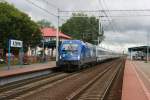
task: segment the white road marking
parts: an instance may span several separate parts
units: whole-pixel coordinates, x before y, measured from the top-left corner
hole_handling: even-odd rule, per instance
[[[143,75],[145,77],[148,77],[144,75],[146,74],[145,73],[143,74],[143,72],[137,68],[137,67],[135,64],[130,62],[134,67],[132,67],[135,72],[136,75],[143,89],[144,93],[145,93],[147,98],[149,99],[147,100],[150,100],[150,93],[146,87],[143,82],[139,76],[139,75],[136,70],[137,69],[139,70],[137,71],[140,71]],[[135,68],[136,66],[136,69]],[[147,79],[148,78],[146,78],[146,79]],[[150,80],[149,81],[150,83]],[[136,84],[136,83],[135,82],[135,84]]]

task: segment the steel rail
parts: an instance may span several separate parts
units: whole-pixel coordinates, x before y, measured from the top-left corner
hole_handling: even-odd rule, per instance
[[[75,72],[73,73],[68,74],[64,75],[62,72],[62,77],[60,74],[52,76],[52,77],[42,79],[42,80],[37,81],[29,83],[27,81],[27,84],[23,84],[23,87],[22,85],[18,86],[20,85],[15,85],[19,87],[15,88],[13,88],[9,90],[9,89],[0,93],[0,100],[4,100],[7,99],[5,100],[17,98],[22,95],[26,94],[28,92],[36,90],[37,88],[43,87],[40,91],[43,89],[47,88],[45,87],[47,86],[51,87],[57,84],[58,84],[63,81],[68,79],[69,78],[76,76],[81,74],[82,73]],[[94,67],[92,67],[90,68],[89,69],[89,70],[83,70],[79,72],[83,72],[92,71],[90,70],[96,68]],[[113,62],[109,62],[109,64],[107,66],[111,65]],[[12,86],[8,87],[11,88],[11,87]],[[34,92],[36,93],[38,91]],[[33,91],[32,93],[34,93]]]
[[[117,70],[115,71],[112,78],[109,82],[109,83],[106,88],[101,98],[99,99],[101,100],[105,100],[105,98],[107,95],[107,94],[109,91],[115,79],[118,74],[116,74],[120,72],[122,67],[121,68],[122,64],[121,62],[118,66]]]
[[[60,74],[57,74],[51,77],[37,81],[36,82],[32,82],[28,84],[24,84],[23,86],[19,86],[10,90],[2,91],[4,92],[0,93],[0,100],[11,99],[18,96],[19,95],[23,94],[24,93],[35,89],[43,86],[57,81],[61,79],[63,79],[69,76],[68,74],[62,74],[64,73]]]
[[[5,91],[6,92],[7,91],[21,86],[34,82],[44,79],[49,78],[47,77],[52,77],[56,75],[61,74],[61,72],[57,73],[53,72],[55,73],[52,72],[51,74],[44,75],[36,77],[23,80],[11,83],[9,83],[5,85],[0,86],[0,94]]]
[[[107,68],[96,76],[95,78],[90,81],[86,84],[81,87],[81,88],[77,90],[67,97],[65,98],[68,100],[75,100],[75,98],[76,98],[80,95],[88,88],[92,85],[98,80],[106,73],[110,70],[111,70],[112,66],[118,62],[112,62],[114,63],[110,64],[106,67],[109,67]]]

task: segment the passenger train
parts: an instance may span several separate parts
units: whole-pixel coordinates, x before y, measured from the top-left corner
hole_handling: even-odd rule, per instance
[[[84,42],[80,40],[67,40],[63,41],[59,49],[59,58],[57,63],[57,67],[58,66],[64,69],[65,70],[70,71],[74,70],[78,70],[82,68],[89,66],[87,65],[92,65],[105,60],[110,59],[117,57],[119,57],[115,55],[117,54],[114,54],[114,53],[103,48],[101,48],[95,45],[93,45],[89,43]]]

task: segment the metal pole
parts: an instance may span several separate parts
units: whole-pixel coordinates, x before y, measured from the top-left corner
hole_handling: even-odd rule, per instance
[[[59,8],[58,10],[57,23],[57,27],[56,40],[56,65],[58,61],[58,52],[59,40]]]
[[[20,66],[23,65],[23,54],[24,56],[23,51],[23,45],[19,50],[19,55],[20,53],[19,57],[20,55],[19,59],[20,57]]]
[[[43,63],[44,61],[44,52],[45,54],[44,45],[44,36],[43,38],[43,55],[42,59],[43,57]]]
[[[100,43],[100,37],[101,29],[100,20],[100,16],[98,21],[99,25],[99,29],[98,33],[99,31],[98,42],[98,46]]]
[[[97,55],[98,57],[98,46],[100,43],[100,36],[99,38],[101,31],[100,18],[99,16],[98,22],[98,26],[99,24],[98,29],[98,36],[96,49],[96,56],[98,59]]]
[[[149,59],[149,34],[147,32],[147,63]]]
[[[23,61],[24,55],[23,44],[23,40],[22,42],[21,53],[21,65],[25,64],[24,63]]]
[[[8,71],[10,68],[10,60],[11,58],[10,55],[11,57],[10,52],[11,47],[10,46],[11,40],[9,40],[8,47]]]
[[[132,50],[128,52],[130,52],[130,60],[132,60]]]

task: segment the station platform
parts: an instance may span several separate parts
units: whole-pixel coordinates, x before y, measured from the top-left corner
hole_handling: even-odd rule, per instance
[[[34,72],[45,70],[56,67],[56,62],[54,61],[48,61],[50,62],[36,64],[26,65],[14,66],[10,66],[10,69],[7,69],[7,66],[3,68],[0,69],[0,78],[2,78],[12,76],[23,74]]]
[[[122,95],[122,100],[150,100],[150,63],[146,63],[143,61],[133,61],[127,60],[125,65],[124,76],[123,80]]]

